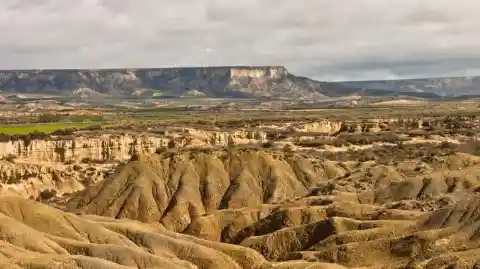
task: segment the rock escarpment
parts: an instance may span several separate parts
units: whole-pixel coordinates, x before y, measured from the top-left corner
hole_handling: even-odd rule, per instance
[[[64,162],[79,161],[86,159],[101,161],[122,161],[127,160],[135,153],[152,153],[162,147],[188,148],[197,147],[223,147],[231,145],[258,144],[266,142],[270,140],[290,143],[295,139],[311,139],[317,136],[328,136],[333,137],[341,133],[375,133],[386,130],[406,127],[410,129],[427,129],[431,128],[446,129],[463,129],[468,130],[477,119],[439,119],[435,118],[413,119],[401,119],[372,119],[368,121],[342,120],[312,120],[296,122],[279,122],[273,125],[262,125],[252,128],[230,131],[226,128],[214,130],[206,130],[190,127],[176,127],[164,128],[161,133],[155,131],[155,126],[145,127],[145,132],[125,132],[115,131],[102,133],[94,132],[79,132],[71,136],[52,136],[46,135],[40,138],[25,137],[4,139],[0,143],[0,157],[11,155],[21,158],[29,159],[35,162]]]
[[[87,186],[103,180],[108,175],[115,171],[116,164],[70,164],[66,165],[62,164],[38,164],[16,160],[12,161],[1,160],[0,163],[0,196],[7,195],[13,195],[26,198],[39,199],[49,199],[55,197],[60,197],[82,190]]]
[[[28,159],[35,162],[43,163],[80,161],[86,159],[97,161],[121,161],[128,160],[134,153],[152,153],[162,147],[180,147],[184,148],[193,147],[201,147],[224,146],[231,144],[241,144],[256,143],[265,141],[266,137],[266,133],[254,131],[211,132],[187,128],[178,128],[174,131],[168,132],[163,135],[148,133],[116,134],[77,134],[73,136],[65,137],[55,137],[53,136],[48,139],[21,139],[4,142],[0,142],[0,152],[3,157],[11,155],[20,158]]]
[[[119,97],[140,98],[165,96],[172,97],[190,96],[203,97],[244,97],[259,98],[263,97],[284,98],[295,98],[295,100],[315,100],[356,95],[361,96],[382,96],[389,95],[393,96],[397,93],[408,96],[437,99],[443,96],[476,95],[480,77],[471,77],[387,81],[337,82],[322,82],[291,74],[282,66],[220,66],[214,67],[147,68],[141,69],[68,70],[20,70],[0,71],[0,89],[10,92],[21,93],[41,93],[60,94],[73,97],[101,99],[107,97]]]
[[[342,94],[333,92],[326,92],[323,87],[323,83],[305,78],[292,75],[283,67],[207,67],[140,69],[83,70],[24,70],[0,71],[0,88],[5,91],[14,92],[41,93],[50,93],[84,97],[91,96],[97,98],[104,96],[117,97],[142,97],[177,96],[200,95],[212,97],[267,97],[313,99],[324,99],[331,94]]]

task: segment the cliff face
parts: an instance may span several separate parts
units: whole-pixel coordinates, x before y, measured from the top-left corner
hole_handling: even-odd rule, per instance
[[[158,147],[165,144],[165,139],[152,137],[132,136],[127,135],[125,136],[110,136],[88,137],[77,137],[70,139],[34,140],[30,141],[20,140],[0,143],[0,150],[3,156],[12,155],[22,158],[30,159],[36,162],[56,162],[79,161],[86,158],[96,160],[106,161],[109,160],[121,160],[128,159],[134,151],[138,151],[153,152]]]
[[[323,88],[323,83],[292,75],[283,67],[205,67],[193,68],[137,69],[85,70],[22,70],[0,71],[0,89],[4,91],[24,93],[44,93],[68,95],[78,97],[94,96],[98,99],[102,96],[131,97],[160,97],[164,96],[175,97],[189,95],[193,92],[199,95],[213,97],[270,97],[285,98],[322,99],[326,98]]]
[[[239,131],[227,133],[228,132],[208,132],[200,130],[190,129],[184,129],[177,133],[171,133],[164,136],[157,136],[144,134],[122,135],[107,134],[92,136],[82,136],[44,140],[20,140],[5,142],[0,142],[0,148],[1,156],[5,157],[10,155],[40,163],[79,161],[83,159],[88,159],[98,161],[122,161],[127,160],[135,153],[154,153],[158,148],[165,147],[180,147],[184,148],[195,147],[225,146],[229,144],[244,144],[261,142],[266,140],[266,134],[261,132],[247,132]]]
[[[324,120],[312,122],[286,123],[280,126],[272,125],[266,125],[257,131],[246,131],[242,130],[232,131],[209,131],[192,128],[173,128],[160,135],[152,133],[120,134],[107,133],[103,134],[94,133],[90,134],[86,133],[68,137],[52,137],[48,139],[22,139],[0,142],[0,158],[12,155],[25,160],[29,160],[35,163],[50,163],[79,162],[84,159],[88,159],[96,161],[124,161],[130,159],[134,153],[150,154],[163,147],[188,148],[205,148],[219,146],[255,144],[263,143],[271,140],[278,141],[274,134],[280,135],[284,133],[318,133],[328,135],[334,135],[340,132],[360,133],[364,132],[368,133],[381,131],[382,127],[391,125],[400,126],[410,126],[414,128],[422,128],[426,126],[445,126],[444,122],[433,119],[378,119],[367,122],[347,121],[336,121]],[[292,137],[282,138],[283,142],[291,142]]]

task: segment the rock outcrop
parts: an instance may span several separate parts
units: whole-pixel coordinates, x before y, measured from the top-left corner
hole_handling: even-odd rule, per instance
[[[155,132],[155,126],[144,127],[145,132],[114,131],[101,133],[95,132],[79,132],[69,136],[55,136],[45,135],[37,137],[4,137],[0,143],[0,157],[11,155],[21,158],[29,159],[35,162],[66,162],[79,161],[86,159],[97,161],[126,161],[135,153],[152,153],[163,147],[187,148],[202,147],[223,147],[233,145],[258,144],[264,143],[270,140],[291,143],[295,140],[310,140],[317,136],[330,136],[330,138],[342,133],[375,133],[391,129],[406,127],[413,129],[441,128],[446,129],[470,129],[478,119],[445,119],[433,118],[405,119],[397,118],[395,119],[372,119],[367,121],[343,120],[314,120],[294,122],[280,122],[274,125],[259,125],[256,129],[252,128],[229,131],[225,128],[221,130],[204,130],[192,127],[176,127],[172,126],[159,132]]]
[[[189,128],[178,128],[174,131],[165,133],[164,135],[149,133],[117,134],[79,134],[67,137],[50,137],[46,139],[20,139],[4,142],[0,142],[0,150],[1,156],[5,157],[11,155],[20,158],[28,159],[32,161],[41,163],[81,161],[87,159],[94,161],[121,161],[128,160],[134,153],[153,153],[158,149],[164,147],[182,147],[180,148],[223,146],[239,144],[259,143],[266,140],[266,133],[254,131],[244,131],[224,132],[206,131]]]
[[[40,164],[18,161],[6,161],[4,160],[0,162],[0,196],[11,195],[35,199],[49,199],[55,197],[61,197],[65,194],[70,194],[82,190],[87,186],[103,181],[105,177],[115,171],[116,164],[71,164],[67,165],[59,164]]]

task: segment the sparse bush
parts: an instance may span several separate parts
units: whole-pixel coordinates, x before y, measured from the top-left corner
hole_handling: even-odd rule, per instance
[[[75,163],[75,161],[73,160],[67,160],[69,161],[65,161],[64,164],[67,165],[71,165]]]
[[[215,146],[217,144],[217,140],[216,140],[215,136],[213,136],[211,137],[209,143],[210,141],[210,145]]]
[[[375,133],[369,134],[371,133],[359,134],[347,134],[341,135],[336,139],[343,139],[347,142],[345,143],[340,143],[342,144],[365,145],[382,142],[389,143],[396,143],[400,140],[404,139],[399,137],[394,133],[389,132],[387,133]]]
[[[150,132],[161,135],[166,135],[167,131],[166,133],[166,130],[153,130]]]
[[[272,141],[268,141],[264,143],[262,143],[262,148],[273,148],[275,145],[276,144]]]
[[[283,152],[288,153],[289,153],[293,152],[293,148],[292,145],[288,144],[283,147]]]
[[[236,144],[233,140],[234,139],[229,138],[227,144],[227,148],[233,148],[237,145]]]
[[[15,160],[17,159],[17,156],[13,154],[9,154],[3,158],[5,160],[12,163],[16,161]]]
[[[362,162],[371,161],[373,161],[377,159],[377,157],[375,153],[371,150],[367,150],[363,151],[361,155],[360,155],[358,160]]]
[[[456,145],[456,151],[461,152],[467,153],[475,155],[480,156],[480,141],[475,139],[473,139],[459,145]]]
[[[76,164],[74,165],[73,166],[73,170],[76,171],[81,171],[83,169],[81,165]]]
[[[57,130],[51,133],[52,135],[61,136],[69,135],[73,135],[77,130],[76,128],[67,128],[65,129]]]
[[[43,114],[39,116],[38,115],[37,122],[42,123],[53,123],[61,121],[62,117],[63,116],[58,115],[48,114]]]
[[[330,160],[339,161],[365,161],[374,160],[380,163],[390,164],[395,161],[410,160],[421,159],[426,162],[432,161],[434,156],[446,156],[454,154],[459,151],[458,146],[454,144],[455,148],[447,147],[442,148],[440,144],[427,143],[423,144],[405,144],[401,147],[396,146],[386,146],[363,150],[350,150],[346,152],[316,152],[311,154],[323,157]],[[480,155],[480,144],[479,142],[478,152]],[[468,146],[468,148],[474,148],[476,147]]]
[[[191,153],[201,153],[208,154],[213,152],[215,150],[211,148],[199,147],[194,147],[189,149]],[[191,157],[193,156],[192,154]]]
[[[92,161],[92,159],[88,157],[83,158],[80,162],[86,164],[93,162]]]
[[[164,153],[168,151],[168,148],[166,147],[158,147],[155,151],[156,154],[160,154]]]
[[[269,140],[276,141],[280,140],[284,140],[284,139],[288,138],[288,133],[284,132],[270,132],[266,134],[266,138]]]
[[[46,189],[48,190],[43,190],[40,194],[40,198],[43,200],[47,200],[52,198],[56,196],[57,192],[55,189]]]
[[[303,147],[322,147],[326,145],[333,145],[335,141],[336,140],[330,139],[316,139],[312,140],[309,140],[297,141],[296,140],[295,145]]]
[[[82,130],[91,131],[97,131],[102,130],[104,129],[102,125],[100,124],[92,124],[94,125],[90,125],[84,128],[82,128]]]
[[[454,149],[457,147],[454,144],[446,141],[445,141],[440,144],[440,148],[445,149]]]
[[[348,145],[349,144],[348,140],[342,137],[338,137],[334,142],[333,145],[336,147],[343,147]]]

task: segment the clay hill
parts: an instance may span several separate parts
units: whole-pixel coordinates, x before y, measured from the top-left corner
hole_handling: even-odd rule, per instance
[[[0,263],[6,268],[241,268],[295,268],[299,269],[376,268],[476,268],[480,266],[478,238],[480,196],[477,192],[480,181],[480,158],[466,153],[452,153],[416,160],[400,159],[389,165],[374,161],[334,161],[308,155],[257,148],[240,148],[227,150],[207,149],[173,150],[150,154],[138,154],[105,179],[67,197],[63,201],[37,202],[15,197],[0,197],[0,240],[1,248]]]

